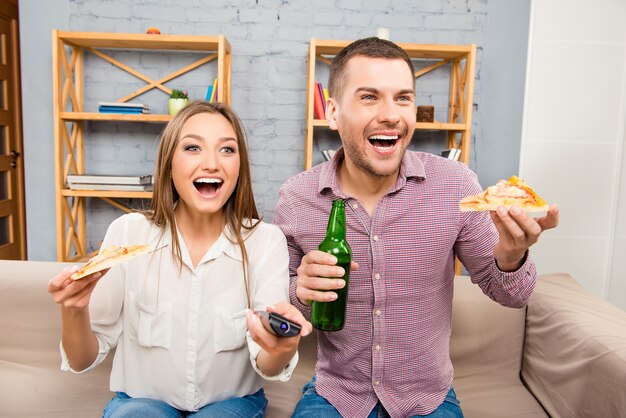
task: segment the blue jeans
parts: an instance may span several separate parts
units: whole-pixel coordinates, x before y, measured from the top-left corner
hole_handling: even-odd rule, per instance
[[[102,418],[149,418],[153,417],[166,418],[178,418],[182,417],[197,418],[252,418],[263,417],[268,401],[262,388],[254,394],[243,397],[236,397],[209,404],[195,412],[190,412],[179,410],[162,401],[146,398],[132,398],[123,392],[118,392],[105,407]]]
[[[317,393],[315,388],[316,376],[314,376],[312,380],[303,386],[303,396],[298,403],[291,418],[314,418],[318,417],[333,418],[341,418],[339,412],[324,398]],[[463,414],[453,388],[452,387],[443,402],[436,410],[429,414],[425,415],[417,415],[411,418],[417,417],[438,418],[463,418]],[[367,418],[389,418],[390,416],[379,401]]]

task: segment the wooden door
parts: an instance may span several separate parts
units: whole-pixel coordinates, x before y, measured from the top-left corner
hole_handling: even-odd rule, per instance
[[[20,89],[19,41],[17,1],[0,0],[0,259],[26,259],[26,247],[24,209],[24,182],[22,148],[22,127]]]

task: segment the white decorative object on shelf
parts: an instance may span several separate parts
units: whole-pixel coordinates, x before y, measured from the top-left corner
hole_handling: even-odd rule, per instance
[[[380,28],[377,28],[377,34],[376,36],[381,39],[388,40],[390,40],[390,32],[389,28],[382,27],[378,27]]]

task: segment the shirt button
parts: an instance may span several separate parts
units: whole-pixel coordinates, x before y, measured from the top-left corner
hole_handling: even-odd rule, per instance
[[[374,383],[377,387],[380,383],[380,381],[379,380],[375,380]]]
[[[382,315],[381,314],[381,310],[380,309],[376,309],[375,314],[378,316]]]
[[[378,235],[374,235],[373,238],[373,239],[376,243],[379,239],[379,236]]]
[[[357,203],[353,203],[352,206],[352,208],[356,210],[358,208],[358,204]]]
[[[376,273],[375,276],[374,276],[376,280],[379,280],[381,277],[380,273]]]
[[[380,351],[381,349],[381,347],[378,343],[375,347],[376,352],[377,351]]]

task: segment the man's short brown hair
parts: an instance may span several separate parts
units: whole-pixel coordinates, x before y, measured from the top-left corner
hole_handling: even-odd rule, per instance
[[[338,53],[335,57],[330,67],[329,80],[329,93],[331,97],[337,98],[345,81],[345,72],[347,64],[352,57],[359,56],[387,59],[403,59],[407,64],[413,76],[414,68],[410,58],[406,52],[393,42],[375,37],[370,37],[354,41]]]

